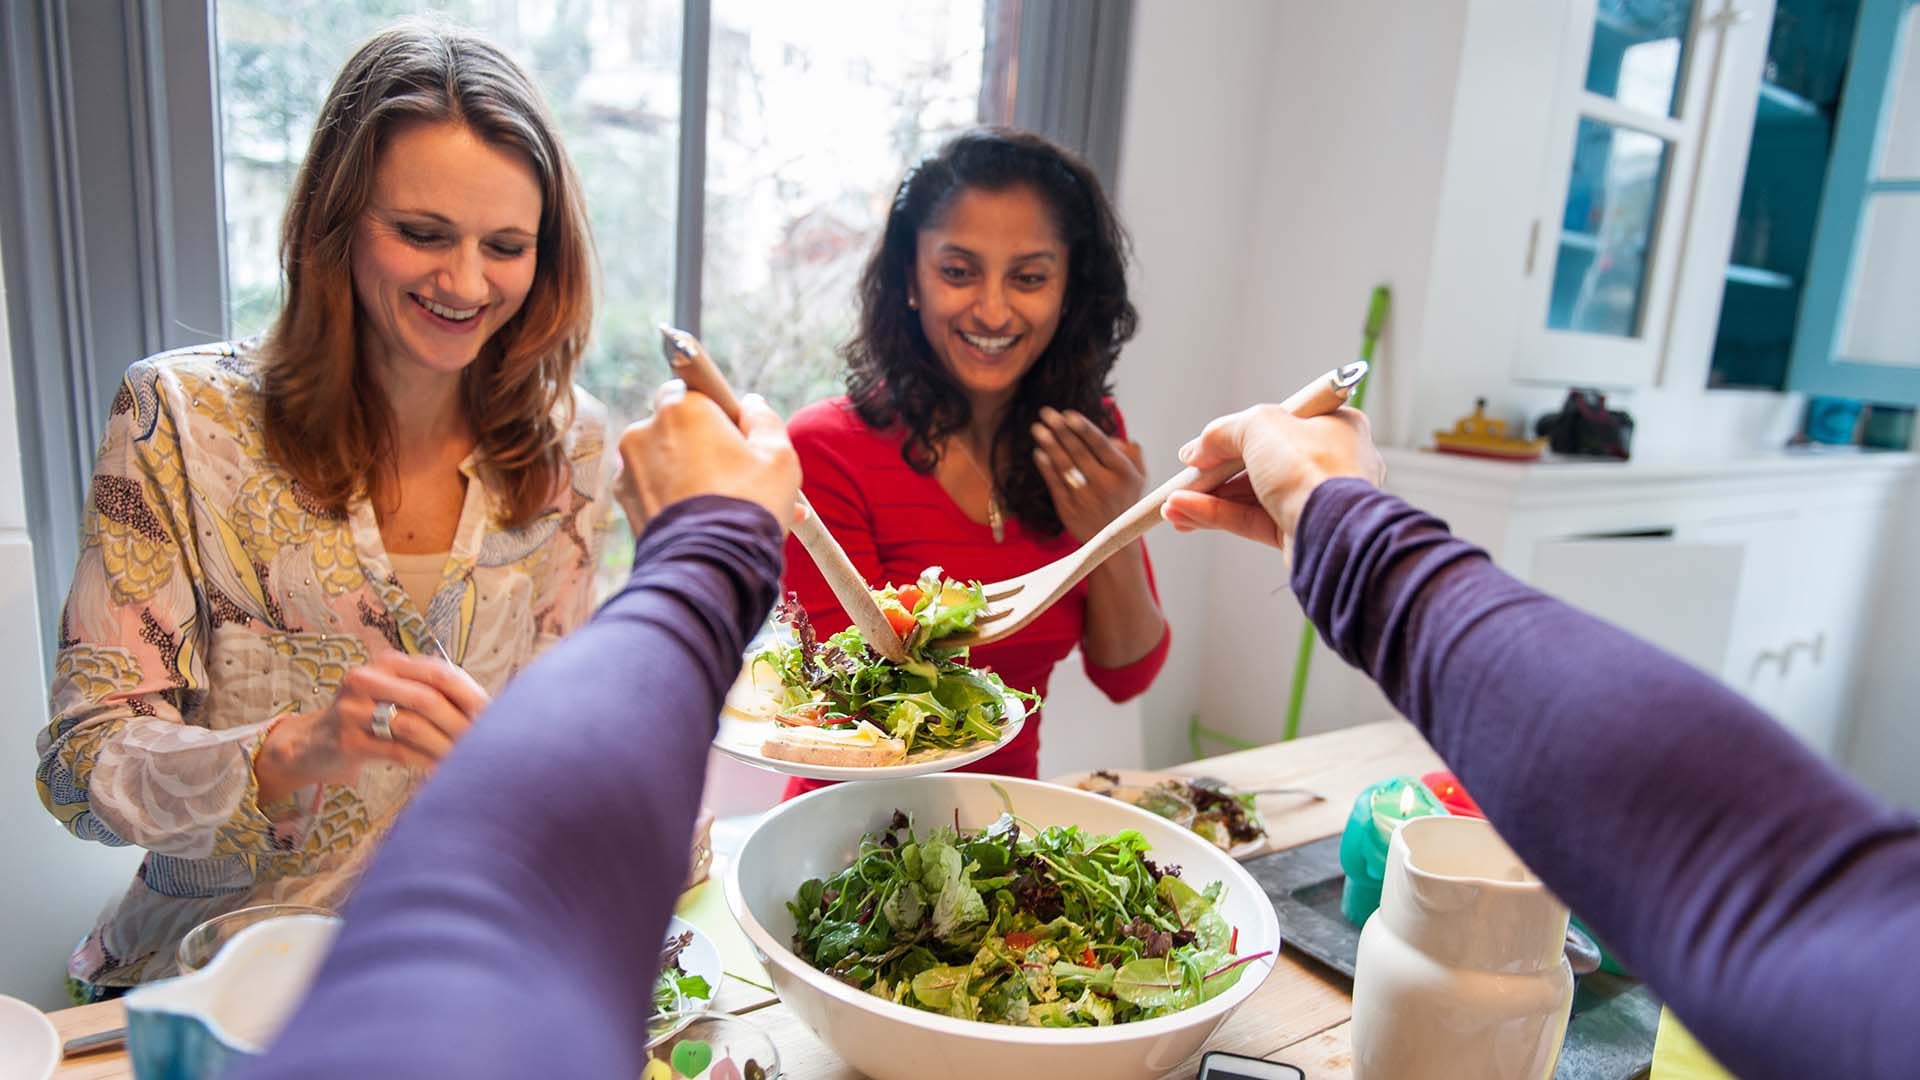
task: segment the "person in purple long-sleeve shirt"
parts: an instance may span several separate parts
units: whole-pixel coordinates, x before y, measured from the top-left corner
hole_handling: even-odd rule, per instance
[[[1216,421],[1181,453],[1188,465],[1244,461],[1248,477],[1212,496],[1181,492],[1164,511],[1176,528],[1222,528],[1291,552],[1293,589],[1333,649],[1374,678],[1465,783],[1509,845],[1636,970],[1726,1067],[1743,1077],[1909,1077],[1920,1074],[1920,1011],[1906,987],[1920,958],[1920,827],[1912,815],[1879,803],[1732,690],[1657,648],[1516,581],[1439,521],[1376,487],[1384,471],[1359,412],[1303,421],[1265,405]]]
[[[793,512],[800,471],[778,416],[751,395],[742,402],[744,438],[712,402],[671,382],[656,399],[656,414],[623,436],[623,502],[639,535],[630,580],[591,620],[512,681],[399,818],[346,910],[344,927],[307,997],[267,1056],[236,1074],[248,1077],[636,1077],[641,1072],[653,979],[668,918],[686,870],[707,752],[725,691],[739,670],[743,648],[775,600],[785,528]]]

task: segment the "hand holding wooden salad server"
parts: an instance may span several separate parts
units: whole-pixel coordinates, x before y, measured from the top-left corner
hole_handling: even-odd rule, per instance
[[[812,557],[832,591],[869,647],[889,660],[903,664],[907,659],[903,640],[894,629],[869,590],[868,584],[808,503],[803,493],[797,497],[800,510],[791,530]],[[700,342],[691,333],[664,325],[660,326],[662,351],[675,376],[691,389],[712,399],[732,421],[739,422],[740,409],[736,397]]]
[[[1108,558],[1127,547],[1161,521],[1161,508],[1173,492],[1181,490],[1211,491],[1243,471],[1240,462],[1230,462],[1203,472],[1190,466],[1139,500],[1074,552],[1026,574],[983,586],[988,605],[975,616],[974,629],[941,640],[944,647],[973,646],[999,641],[1023,629]],[[1291,396],[1280,406],[1297,417],[1306,418],[1332,413],[1343,405],[1370,371],[1367,361],[1357,361],[1325,373]]]

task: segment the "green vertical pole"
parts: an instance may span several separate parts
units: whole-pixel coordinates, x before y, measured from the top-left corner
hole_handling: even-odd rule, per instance
[[[1307,621],[1303,626],[1294,666],[1282,741],[1290,741],[1298,737],[1307,679],[1317,633],[1311,621]],[[1360,358],[1371,364],[1379,335],[1383,327],[1390,303],[1390,290],[1386,285],[1375,286],[1371,294],[1364,328]],[[1367,389],[1372,381],[1371,376],[1355,390],[1349,405],[1362,410]]]

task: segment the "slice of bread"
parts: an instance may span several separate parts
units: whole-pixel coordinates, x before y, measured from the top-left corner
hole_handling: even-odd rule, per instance
[[[763,755],[769,758],[798,763],[837,767],[878,767],[899,764],[906,758],[906,748],[903,740],[884,737],[871,742],[857,741],[832,741],[815,738],[805,738],[789,733],[773,735],[764,742],[761,749]]]

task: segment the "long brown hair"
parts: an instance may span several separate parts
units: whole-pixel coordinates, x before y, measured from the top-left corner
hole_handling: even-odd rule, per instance
[[[1069,250],[1067,287],[1059,326],[1049,345],[1021,381],[996,434],[992,459],[996,483],[1014,516],[1041,535],[1056,535],[1063,528],[1042,477],[1032,463],[1035,443],[1031,431],[1042,407],[1077,411],[1111,435],[1116,424],[1103,405],[1118,354],[1134,334],[1139,316],[1129,299],[1126,275],[1130,244],[1116,212],[1091,167],[1077,155],[1035,134],[1003,128],[984,128],[959,134],[910,170],[897,188],[883,233],[859,279],[857,333],[842,349],[849,395],[863,421],[878,429],[898,423],[907,428],[901,456],[914,470],[928,474],[936,465],[941,441],[970,422],[970,405],[955,381],[939,363],[908,300],[920,231],[938,222],[961,192],[971,189],[998,191],[1025,185],[1041,196]]]
[[[543,197],[532,286],[520,310],[486,342],[461,379],[461,403],[473,428],[481,479],[496,496],[504,525],[523,525],[541,510],[566,481],[565,434],[572,421],[572,374],[589,336],[592,302],[592,246],[577,177],[556,135],[540,95],[527,75],[497,47],[464,31],[421,22],[389,28],[363,44],[341,70],[322,109],[285,215],[280,245],[285,301],[262,344],[266,444],[273,459],[325,510],[340,515],[357,494],[378,495],[391,482],[395,416],[359,351],[359,319],[351,275],[352,238],[370,199],[378,156],[388,136],[403,124],[453,121],[490,143],[515,149],[531,160]]]

